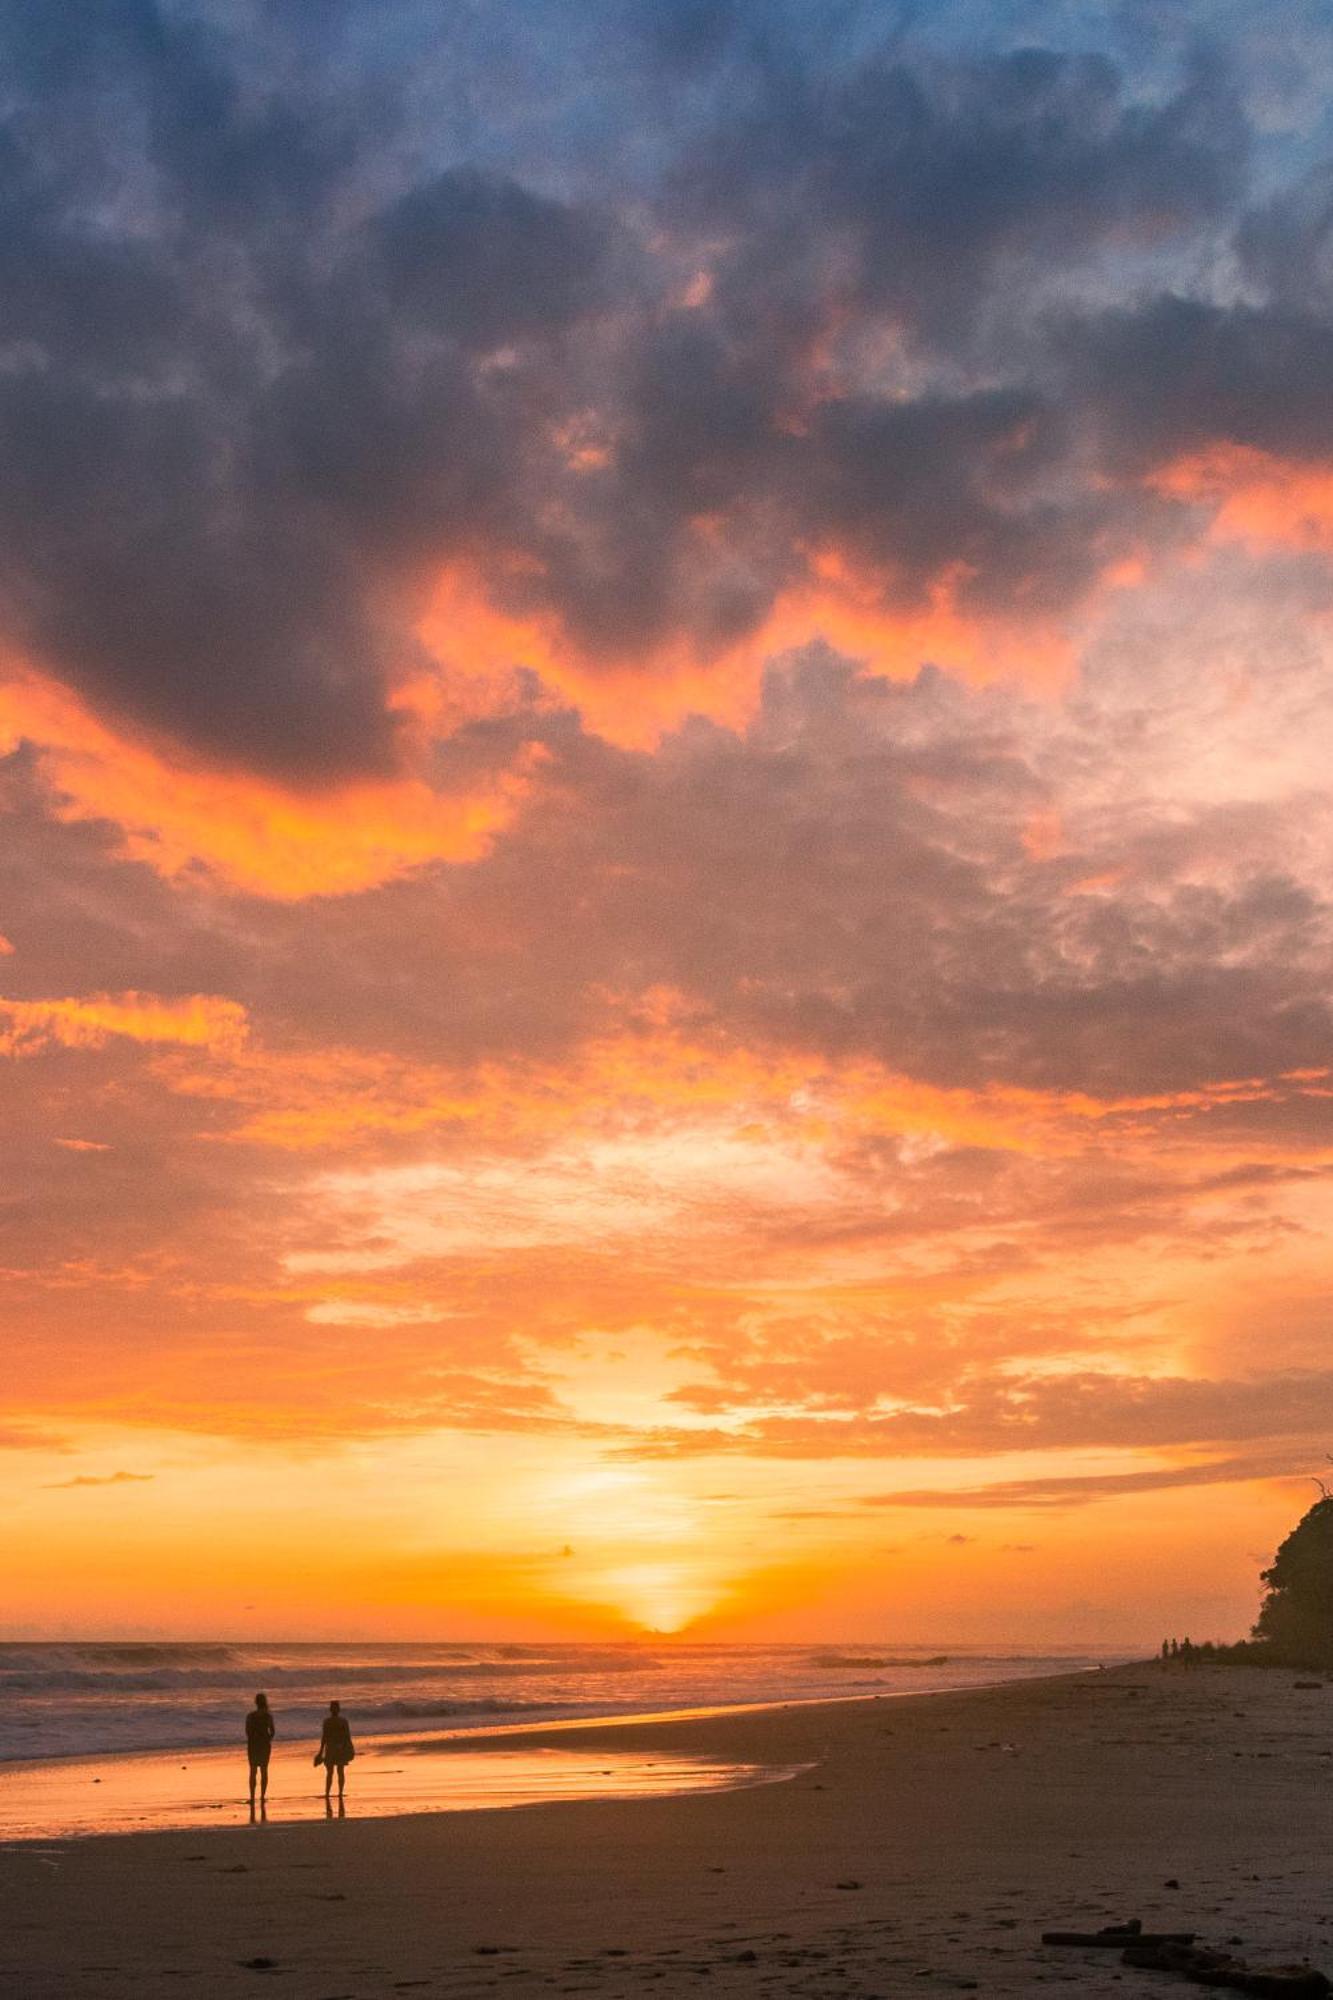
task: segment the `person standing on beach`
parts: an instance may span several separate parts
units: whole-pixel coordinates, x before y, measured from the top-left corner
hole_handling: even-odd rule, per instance
[[[329,1801],[334,1775],[336,1771],[339,1804],[341,1809],[344,1794],[346,1766],[356,1755],[347,1718],[342,1715],[340,1701],[332,1700],[322,1726],[320,1748],[316,1761],[323,1763],[325,1770],[324,1800]]]
[[[249,1801],[252,1818],[255,1810],[256,1781],[258,1777],[259,1783],[261,1812],[266,1804],[271,1746],[275,1733],[275,1726],[265,1693],[260,1692],[255,1695],[255,1707],[246,1715],[245,1728],[249,1769]]]

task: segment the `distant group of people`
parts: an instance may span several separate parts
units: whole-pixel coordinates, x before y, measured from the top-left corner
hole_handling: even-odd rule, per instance
[[[313,1759],[315,1766],[323,1765],[325,1774],[324,1793],[327,1809],[332,1812],[332,1788],[336,1777],[339,1813],[345,1812],[344,1799],[346,1768],[356,1755],[348,1719],[342,1714],[340,1701],[330,1700],[328,1713],[323,1720],[319,1747]],[[245,1718],[245,1731],[249,1769],[249,1800],[251,1817],[255,1817],[257,1789],[260,1815],[265,1812],[271,1751],[276,1732],[274,1718],[265,1692],[258,1692],[252,1709]]]
[[[1188,1636],[1179,1641],[1173,1638],[1163,1640],[1160,1651],[1160,1658],[1163,1665],[1178,1665],[1188,1670],[1197,1664],[1198,1650]]]

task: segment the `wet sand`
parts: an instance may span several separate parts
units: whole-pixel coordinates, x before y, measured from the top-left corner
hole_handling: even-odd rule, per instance
[[[428,1738],[385,1736],[365,1743],[353,1766],[352,1811],[357,1819],[523,1806],[557,1800],[609,1800],[656,1797],[748,1784],[785,1781],[801,1767],[749,1766],[711,1757],[639,1752],[602,1746],[574,1749],[514,1732],[514,1740],[477,1751],[468,1735],[455,1731]],[[47,1845],[74,1836],[235,1828],[252,1820],[234,1750],[196,1750],[0,1765],[0,1843],[37,1840]],[[324,1815],[323,1770],[312,1770],[316,1739],[283,1741],[273,1761],[267,1798],[257,1788],[257,1814],[270,1830],[307,1824]]]
[[[1049,1924],[1091,1928],[1132,1915],[1241,1950],[1252,1962],[1309,1958],[1333,1972],[1333,1686],[1298,1691],[1292,1675],[1222,1668],[1167,1674],[1148,1666],[985,1691],[540,1732],[528,1740],[565,1749],[769,1766],[811,1763],[790,1782],[681,1796],[357,1820],[354,1764],[346,1821],[49,1842],[0,1849],[0,1991],[30,2000],[140,2000],[151,1994],[253,1995],[267,1983],[294,2000],[371,2000],[408,1993],[460,1996],[533,1993],[872,1996],[960,1991],[1016,1996],[1062,1986],[1087,1996],[1196,1991],[1162,1975],[1121,1968],[1117,1955],[1042,1948],[1038,1934]]]

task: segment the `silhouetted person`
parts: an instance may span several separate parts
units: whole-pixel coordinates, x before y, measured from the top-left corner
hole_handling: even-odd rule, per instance
[[[249,1798],[252,1817],[254,1812],[257,1777],[259,1781],[261,1811],[266,1803],[271,1746],[275,1733],[275,1724],[270,1711],[266,1694],[260,1692],[255,1695],[255,1707],[246,1715],[245,1728],[249,1769]]]
[[[334,1776],[336,1771],[340,1808],[344,1793],[346,1765],[356,1756],[348,1720],[342,1715],[340,1703],[333,1699],[329,1705],[329,1713],[323,1721],[318,1759],[325,1767],[325,1799],[329,1799]]]

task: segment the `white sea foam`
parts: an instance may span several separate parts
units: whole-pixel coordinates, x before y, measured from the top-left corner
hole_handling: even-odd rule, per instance
[[[330,1697],[339,1697],[361,1736],[397,1731],[416,1720],[450,1728],[485,1727],[499,1721],[538,1720],[741,1703],[941,1690],[1096,1666],[1097,1656],[990,1652],[882,1645],[704,1646],[659,1642],[618,1646],[410,1645],[64,1642],[0,1644],[0,1760],[94,1755],[122,1750],[202,1747],[240,1741],[243,1716],[256,1689],[269,1693],[281,1739],[313,1734]]]

